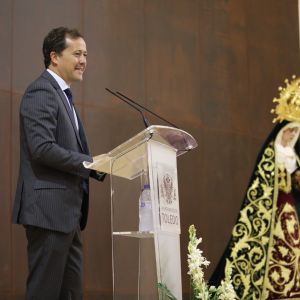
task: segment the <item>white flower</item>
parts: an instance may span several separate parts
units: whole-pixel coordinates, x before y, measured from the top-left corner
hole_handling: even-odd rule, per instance
[[[197,239],[196,234],[196,230],[194,226],[195,225],[191,225],[189,229],[190,237],[190,241],[188,247],[188,265],[189,269],[188,274],[191,276],[192,284],[195,294],[195,298],[203,300],[209,300],[209,289],[204,279],[204,274],[202,269],[202,265],[206,267],[211,263],[201,254],[204,252],[196,247],[202,242],[202,238]]]
[[[217,295],[219,300],[233,300],[237,299],[231,280],[231,275],[232,271],[229,263],[226,264],[225,278],[217,288],[213,286],[209,287],[204,278],[204,273],[202,267],[203,266],[207,267],[210,263],[202,254],[204,252],[197,248],[202,241],[202,237],[197,239],[195,226],[191,225],[189,228],[189,236],[190,240],[188,246],[188,266],[189,270],[188,273],[190,276],[194,295],[196,299],[209,300],[211,296]]]
[[[221,283],[217,290],[218,298],[220,300],[233,300],[237,299],[237,296],[233,287],[231,280],[231,276],[232,270],[229,262],[227,260],[225,271],[225,279],[221,281]]]
[[[219,300],[232,300],[236,299],[236,294],[234,289],[231,283],[232,282],[228,283],[225,281],[221,281],[221,284],[218,289],[218,295]]]

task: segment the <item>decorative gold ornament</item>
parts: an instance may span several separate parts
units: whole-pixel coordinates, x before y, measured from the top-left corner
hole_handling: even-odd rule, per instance
[[[278,88],[280,92],[279,98],[274,98],[272,102],[277,103],[276,108],[271,110],[271,113],[277,114],[277,117],[273,119],[273,124],[277,121],[282,122],[283,120],[292,121],[300,121],[300,77],[296,78],[293,74],[291,83],[287,78],[285,80],[286,88],[280,87]]]
[[[266,300],[264,283],[268,258],[268,253],[270,237],[273,221],[272,219],[275,176],[276,172],[274,143],[272,141],[266,148],[258,165],[255,171],[255,176],[246,194],[246,197],[237,222],[234,227],[232,233],[231,247],[229,259],[226,264],[230,266],[232,270],[232,282],[237,295],[237,300]]]
[[[299,267],[300,255],[300,234],[297,211],[288,201],[284,204],[278,204],[279,191],[283,185],[281,174],[280,165],[275,163],[276,159],[276,152],[273,140],[265,149],[261,158],[255,170],[253,179],[247,191],[237,222],[233,228],[229,251],[230,253],[225,265],[230,267],[232,271],[232,283],[237,295],[237,300],[253,300],[290,299],[288,296],[294,299],[300,299],[300,271]],[[290,184],[285,180],[284,184],[286,187]]]

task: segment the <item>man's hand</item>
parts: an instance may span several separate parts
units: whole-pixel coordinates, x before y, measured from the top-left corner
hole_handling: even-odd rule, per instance
[[[99,172],[95,170],[91,170],[90,174],[90,178],[91,177],[99,181],[104,181],[105,178],[107,174],[102,172]],[[300,170],[299,173],[300,175]]]

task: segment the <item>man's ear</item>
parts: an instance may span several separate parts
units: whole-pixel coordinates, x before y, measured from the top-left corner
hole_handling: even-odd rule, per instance
[[[56,52],[52,51],[50,54],[51,64],[53,64],[55,67],[58,63],[58,54]]]

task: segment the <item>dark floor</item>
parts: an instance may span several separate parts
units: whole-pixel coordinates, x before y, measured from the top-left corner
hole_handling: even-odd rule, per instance
[[[111,296],[96,294],[90,294],[84,296],[84,300],[113,300],[112,296],[110,295]],[[0,300],[24,300],[24,295],[16,295],[0,294]],[[187,295],[183,295],[183,300],[190,300],[189,295],[185,294]],[[123,297],[125,298],[121,300],[136,300],[134,299],[131,297],[126,296],[128,297]]]
[[[112,296],[110,295],[104,295],[98,294],[92,293],[94,294],[87,294],[84,296],[84,300],[113,300]],[[0,300],[24,300],[24,295],[14,295],[4,294],[0,294]],[[185,294],[184,296],[183,294],[183,300],[190,300],[189,295]],[[128,297],[128,296],[121,300],[136,300],[131,297],[133,296]]]
[[[99,295],[92,294],[94,295],[86,295],[84,296],[84,300],[113,300],[112,297],[113,296],[106,296],[98,294]],[[4,294],[0,294],[0,300],[24,300],[24,295],[14,295]],[[123,299],[126,300],[128,299]],[[132,300],[131,298],[130,300]]]

